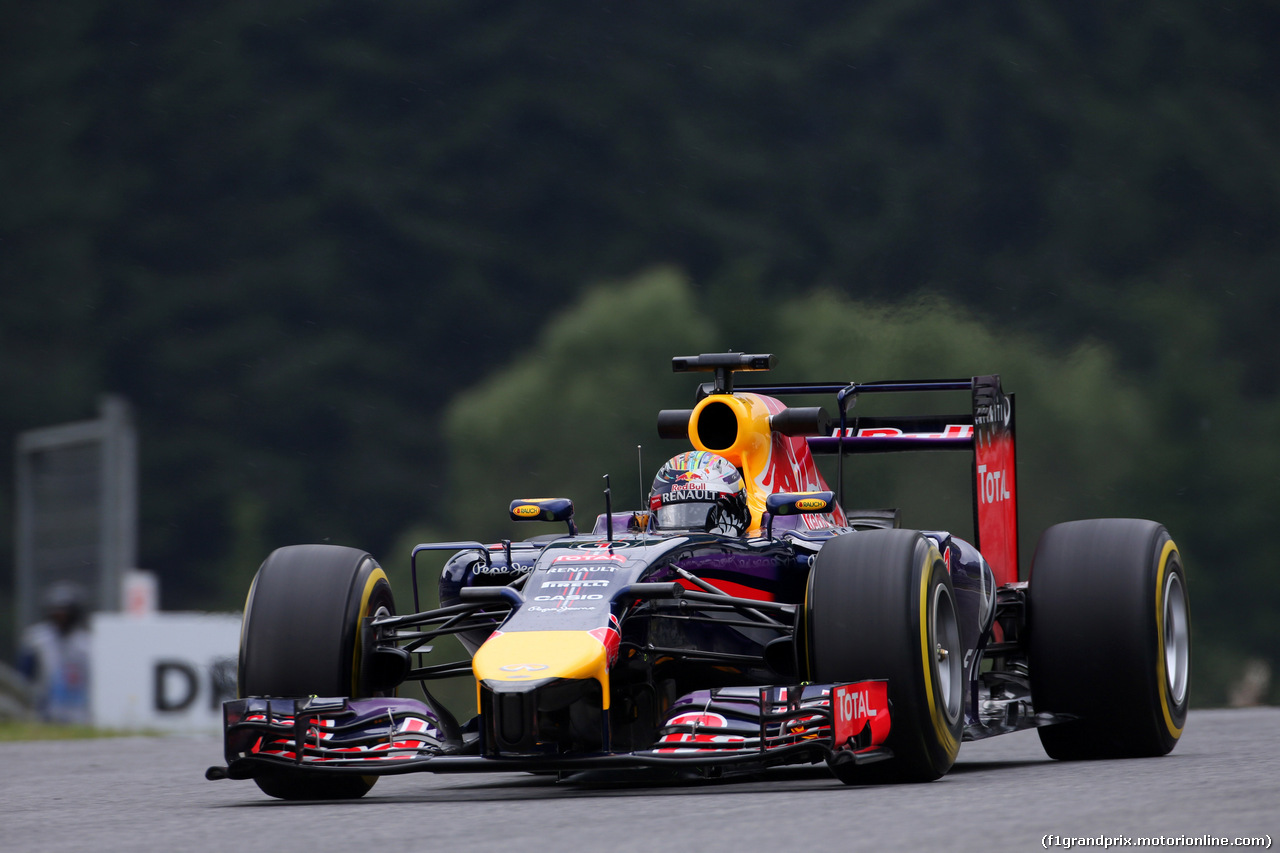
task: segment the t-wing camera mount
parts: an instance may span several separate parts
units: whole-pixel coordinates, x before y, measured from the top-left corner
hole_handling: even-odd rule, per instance
[[[774,354],[713,353],[694,356],[673,357],[672,362],[673,372],[713,372],[715,376],[713,394],[731,394],[733,389],[733,372],[767,371],[776,366],[777,360]]]

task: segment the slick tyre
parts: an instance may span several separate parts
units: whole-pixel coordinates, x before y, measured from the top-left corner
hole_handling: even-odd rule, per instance
[[[361,620],[382,610],[395,614],[393,595],[385,572],[369,554],[356,549],[325,545],[302,545],[279,548],[268,557],[256,575],[247,598],[242,625],[238,678],[239,696],[321,697],[358,697],[371,695],[361,680],[362,657]],[[318,774],[312,772],[276,769],[254,780],[270,796],[289,800],[358,798],[369,791],[377,777]]]
[[[849,682],[867,679],[887,679],[892,725],[886,744],[894,755],[891,760],[870,765],[832,764],[832,772],[846,784],[892,781],[915,782],[932,781],[944,775],[955,762],[963,727],[963,650],[960,645],[955,595],[950,576],[936,547],[917,531],[887,529],[851,533],[833,539],[819,552],[810,575],[804,610],[802,665],[811,681],[819,683]]]
[[[1177,548],[1162,524],[1136,519],[1096,519],[1059,524],[1044,531],[1037,546],[1029,583],[1028,657],[1033,703],[1037,711],[1073,715],[1078,719],[1037,730],[1049,757],[1065,760],[1160,756],[1170,752],[1181,736],[1188,708],[1190,645],[1190,627],[1186,574]]]

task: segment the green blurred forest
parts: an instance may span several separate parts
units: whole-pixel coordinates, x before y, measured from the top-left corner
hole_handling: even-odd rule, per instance
[[[1268,534],[1280,497],[1280,90],[1280,7],[1270,4],[1028,2],[969,6],[924,0],[769,3],[694,2],[661,8],[609,3],[214,1],[194,7],[150,0],[7,4],[0,57],[0,435],[95,415],[99,394],[120,393],[134,405],[141,438],[141,565],[159,574],[164,608],[238,608],[255,567],[275,545],[322,540],[368,548],[402,578],[414,539],[501,535],[507,501],[523,492],[574,496],[584,517],[601,509],[601,474],[612,474],[615,494],[637,494],[635,445],[653,470],[675,446],[655,438],[656,409],[690,405],[694,381],[670,374],[669,357],[726,348],[779,354],[778,380],[861,380],[999,372],[1018,397],[1024,574],[1040,528],[1057,521],[1097,515],[1152,516],[1170,527],[1190,566],[1198,703],[1223,703],[1250,659],[1280,670],[1280,587]],[[970,523],[954,497],[931,486],[932,459],[860,466],[851,479],[871,505],[898,504],[915,527]],[[12,588],[12,525],[0,525],[0,591]],[[0,511],[12,518],[13,454],[0,454]]]

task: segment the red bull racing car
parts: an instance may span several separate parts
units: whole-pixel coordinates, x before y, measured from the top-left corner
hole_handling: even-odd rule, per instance
[[[556,771],[664,767],[710,775],[824,761],[843,783],[934,780],[949,771],[963,741],[1036,727],[1049,756],[1066,759],[1161,755],[1174,748],[1186,719],[1189,663],[1188,597],[1180,552],[1162,525],[1137,519],[1096,519],[1055,525],[1041,535],[1027,583],[1019,580],[1014,402],[994,375],[958,380],[734,386],[736,373],[771,369],[774,356],[731,353],[675,358],[674,370],[711,373],[692,409],[660,412],[658,433],[692,445],[658,471],[647,507],[615,512],[609,503],[590,531],[577,529],[570,499],[516,499],[510,517],[564,525],[563,533],[495,543],[463,541],[417,545],[411,556],[415,612],[399,615],[384,570],[364,551],[328,545],[293,545],[272,552],[256,575],[244,609],[236,699],[224,705],[225,766],[209,768],[208,778],[252,779],[269,795],[285,799],[358,798],[382,775],[411,772]],[[842,459],[851,453],[959,451],[972,456],[973,543],[942,530],[902,530],[895,510],[845,510]],[[871,417],[854,413],[858,397],[907,392],[964,392],[972,405],[953,414]],[[466,674],[476,679],[476,714],[461,722],[431,695],[432,680]],[[420,611],[417,563],[426,552],[451,553],[438,580],[441,607]],[[470,657],[436,661],[432,644],[445,635],[457,635]],[[780,397],[834,395],[835,416],[820,407],[787,407]],[[424,699],[397,698],[398,686],[421,681]],[[834,455],[834,490],[814,459]]]

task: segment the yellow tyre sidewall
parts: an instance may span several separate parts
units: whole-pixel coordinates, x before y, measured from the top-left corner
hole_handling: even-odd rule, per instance
[[[1174,715],[1179,709],[1175,708],[1170,690],[1165,654],[1165,622],[1164,618],[1166,581],[1169,572],[1176,571],[1181,564],[1179,552],[1173,540],[1169,539],[1165,542],[1159,557],[1155,587],[1155,613],[1157,632],[1156,660],[1157,664],[1157,685],[1163,722],[1169,736],[1175,740],[1179,739],[1183,730],[1183,725],[1175,722]]]
[[[365,617],[373,615],[369,611],[369,605],[375,589],[380,582],[389,586],[389,581],[383,569],[371,560],[373,568],[366,576],[361,593],[360,604],[355,616],[355,635],[352,650],[352,675],[350,695],[355,698],[358,694],[360,667],[363,653],[362,640],[362,622]]]
[[[947,720],[940,696],[939,685],[935,684],[932,653],[937,641],[931,630],[935,621],[931,609],[934,569],[942,563],[942,557],[935,546],[929,545],[920,566],[919,601],[919,630],[921,662],[926,701],[933,731],[937,743],[945,753],[949,764],[954,762],[958,754],[959,741]]]

